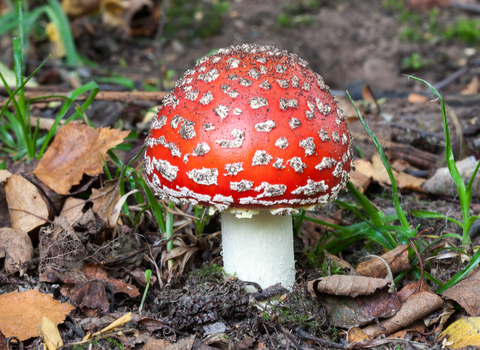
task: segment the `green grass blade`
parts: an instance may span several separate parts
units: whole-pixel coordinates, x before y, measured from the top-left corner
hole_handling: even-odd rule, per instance
[[[459,282],[466,276],[475,268],[477,267],[480,262],[480,249],[478,249],[474,256],[472,258],[467,266],[456,274],[446,283],[437,291],[437,295],[442,293],[446,290],[454,285]]]
[[[397,186],[396,181],[391,168],[380,143],[376,137],[370,129],[367,124],[359,110],[355,104],[348,91],[347,90],[347,94],[350,100],[356,111],[358,117],[364,128],[371,138],[375,145],[390,179],[393,195],[393,200],[396,211],[399,219],[402,225],[403,226],[408,228],[409,224],[403,211],[400,204],[398,187]]]
[[[94,99],[99,90],[98,85],[94,82],[90,82],[72,91],[66,98],[66,100],[58,114],[52,127],[47,134],[45,141],[42,146],[40,150],[38,155],[38,159],[41,159],[51,139],[55,134],[57,130],[57,127],[60,121],[65,115],[70,107],[79,96],[91,90],[91,93],[89,97],[82,105],[82,109],[86,109]],[[76,117],[80,115],[77,110],[66,122],[68,122]]]
[[[66,55],[66,64],[73,66],[78,66],[80,63],[77,52],[75,46],[73,37],[68,19],[65,14],[61,6],[58,1],[54,0],[48,0],[48,4],[49,6],[45,8],[45,12],[46,12],[51,22],[55,24],[59,31],[63,42],[65,47]]]
[[[463,228],[463,224],[459,221],[453,218],[445,216],[445,215],[439,213],[421,210],[418,210],[410,212],[411,215],[418,218],[437,219],[443,219],[456,224],[460,227]]]
[[[383,226],[383,222],[380,217],[376,209],[375,208],[365,196],[359,191],[357,189],[349,180],[347,183],[347,188],[353,195],[362,207],[368,214],[371,218],[375,226],[379,227]]]

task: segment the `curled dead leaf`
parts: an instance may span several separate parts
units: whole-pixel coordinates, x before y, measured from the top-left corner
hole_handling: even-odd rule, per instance
[[[380,322],[380,325],[376,324],[364,328],[363,332],[371,339],[375,338],[381,335],[389,335],[409,325],[415,321],[441,308],[444,302],[440,297],[430,292],[423,292],[423,291],[412,295],[403,303],[399,311],[392,317]]]
[[[333,276],[323,277],[308,283],[308,288],[311,295],[316,297],[316,291],[332,295],[341,296],[347,296],[354,298],[360,295],[366,295],[373,294],[376,290],[384,288],[390,284],[390,281],[383,279],[358,276],[334,275]]]
[[[30,238],[27,233],[20,229],[6,228],[0,228],[0,258],[5,258],[4,266],[7,273],[10,273],[17,270],[22,263],[29,261],[34,257],[34,249]]]
[[[467,312],[471,316],[475,317],[480,316],[480,296],[478,292],[478,287],[480,284],[480,268],[475,268],[467,277],[448,289],[442,293],[443,296],[453,300],[460,304]]]
[[[410,265],[408,255],[408,246],[404,244],[399,244],[397,247],[380,256],[382,259],[387,262],[391,271],[393,275],[395,275],[410,268]],[[387,272],[386,267],[381,260],[377,259],[370,259],[361,262],[358,266],[356,271],[363,276],[380,278],[384,278],[387,276]]]

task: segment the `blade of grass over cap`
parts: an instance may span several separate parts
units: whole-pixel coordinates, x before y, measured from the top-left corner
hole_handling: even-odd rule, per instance
[[[348,91],[346,93],[355,109],[360,121],[374,143],[377,149],[391,181],[392,192],[394,205],[400,222],[404,227],[409,228],[409,224],[403,211],[400,204],[398,188],[391,168],[386,157],[382,147],[380,143],[368,126],[359,110],[355,104]]]

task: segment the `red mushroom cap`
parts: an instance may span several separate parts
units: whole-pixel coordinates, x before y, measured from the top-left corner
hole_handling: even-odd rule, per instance
[[[246,44],[219,50],[216,54],[202,58],[192,70],[188,70],[165,99],[151,125],[144,163],[144,171],[150,186],[158,196],[180,202],[214,206],[221,210],[230,208],[257,209],[276,209],[277,213],[308,206],[323,206],[334,199],[349,179],[352,162],[352,138],[348,131],[344,115],[321,76],[313,72],[305,61],[296,56],[269,46]]]

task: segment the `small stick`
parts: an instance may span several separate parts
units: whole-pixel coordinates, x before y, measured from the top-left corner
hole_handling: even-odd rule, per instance
[[[145,101],[160,102],[168,93],[164,91],[155,92],[145,91],[129,91],[125,92],[113,91],[101,91],[96,94],[95,100],[109,101],[131,103],[138,101]],[[34,100],[30,103],[41,103],[57,101],[65,101],[65,99],[57,96],[62,95],[68,95],[68,92],[42,91],[25,91],[25,99],[27,100],[35,98],[45,97],[45,99]],[[82,94],[75,99],[78,101],[82,101],[88,98],[88,94]],[[3,107],[7,100],[6,96],[3,101],[0,101],[0,107]]]
[[[335,348],[342,349],[348,349],[345,345],[333,342],[328,341],[314,336],[309,334],[301,329],[302,328],[296,327],[295,331],[299,337],[305,340],[308,340],[316,342],[322,345],[322,346]]]

